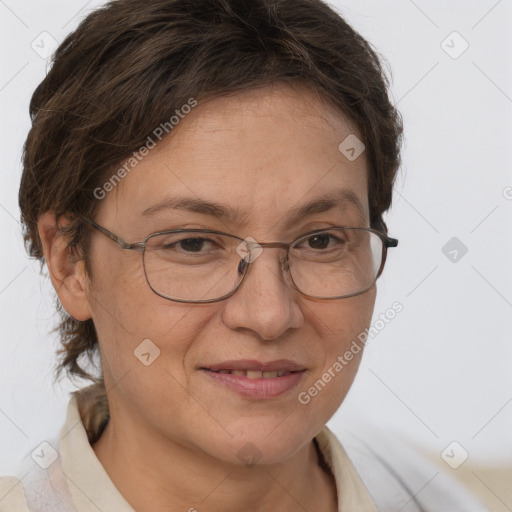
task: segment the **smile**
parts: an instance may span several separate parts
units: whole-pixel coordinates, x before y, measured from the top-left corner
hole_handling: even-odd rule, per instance
[[[298,363],[288,360],[279,360],[265,363],[252,360],[239,360],[235,361],[228,361],[199,368],[200,372],[208,377],[210,381],[247,399],[256,400],[275,398],[288,392],[297,386],[306,373],[306,368]]]
[[[232,370],[222,369],[214,373],[235,375],[245,377],[249,379],[269,379],[286,376],[294,372],[286,371],[268,371],[246,370]]]

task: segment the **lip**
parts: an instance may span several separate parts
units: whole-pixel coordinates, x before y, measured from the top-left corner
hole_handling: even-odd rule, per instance
[[[293,372],[281,377],[269,378],[250,379],[244,376],[228,374],[222,374],[203,368],[202,372],[219,384],[224,386],[242,396],[253,400],[274,398],[287,392],[298,385],[304,374],[305,370]]]
[[[291,360],[282,359],[266,362],[262,362],[255,360],[231,360],[206,366],[201,368],[215,372],[221,370],[242,370],[265,371],[283,371],[296,372],[305,370],[305,367]]]
[[[254,400],[269,399],[277,397],[284,394],[297,386],[303,377],[306,371],[305,367],[299,364],[289,360],[279,360],[267,362],[266,363],[253,360],[238,360],[234,361],[227,361],[206,367],[200,368],[200,371],[217,383],[229,389],[246,398]],[[215,373],[220,370],[241,370],[266,371],[282,371],[291,372],[284,376],[272,378],[263,378],[251,379],[245,376],[222,373]]]

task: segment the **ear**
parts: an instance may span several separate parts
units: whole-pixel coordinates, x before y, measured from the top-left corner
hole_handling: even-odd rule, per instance
[[[60,229],[70,223],[63,217],[59,218],[60,228],[57,222],[55,212],[47,211],[38,219],[38,231],[42,243],[45,259],[49,272],[51,281],[64,308],[74,319],[84,321],[91,318],[88,289],[89,281],[85,266],[85,262],[77,259],[72,250],[68,245],[68,241]]]

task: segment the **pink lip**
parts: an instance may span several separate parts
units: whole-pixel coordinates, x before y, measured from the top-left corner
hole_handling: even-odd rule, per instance
[[[280,377],[270,378],[250,379],[244,376],[217,373],[209,369],[203,368],[200,370],[213,379],[218,383],[225,386],[246,398],[255,399],[267,399],[276,397],[290,390],[297,385],[304,375],[305,370],[283,370],[294,372]],[[275,371],[282,368],[260,370],[260,368],[249,368],[246,366],[243,368],[219,368],[222,369],[252,369],[262,371]]]

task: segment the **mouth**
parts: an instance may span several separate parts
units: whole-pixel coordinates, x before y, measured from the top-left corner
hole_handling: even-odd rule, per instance
[[[221,369],[223,370],[214,371],[214,373],[235,375],[245,377],[249,379],[267,379],[281,377],[297,372],[283,371],[285,370],[277,371],[268,371],[246,370],[235,370]],[[202,369],[210,370],[206,368]]]
[[[216,383],[221,385],[247,398],[254,399],[274,398],[290,390],[297,385],[307,370],[304,366],[289,360],[281,360],[264,363],[257,361],[241,360],[237,361],[226,361],[222,363],[200,367],[199,369]]]
[[[245,359],[243,360],[234,360],[217,363],[202,367],[199,369],[208,370],[217,373],[244,376],[251,379],[270,378],[282,377],[290,373],[304,371],[306,368],[302,365],[294,361],[283,359],[266,362]]]

